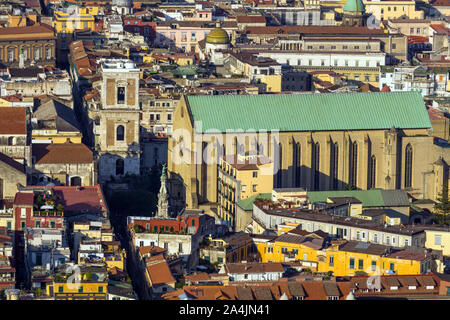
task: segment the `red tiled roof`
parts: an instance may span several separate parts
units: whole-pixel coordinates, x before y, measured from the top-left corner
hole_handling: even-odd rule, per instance
[[[175,280],[172,275],[170,271],[169,267],[166,261],[162,255],[156,255],[158,256],[151,257],[146,259],[146,265],[147,271],[151,281],[152,285],[165,284],[175,282]]]
[[[443,34],[449,34],[449,28],[445,27],[444,25],[438,24],[430,24],[430,26],[436,33]]]
[[[34,193],[32,192],[19,192],[15,194],[14,205],[33,205],[34,203]]]
[[[390,92],[391,91],[388,85],[386,83],[381,90],[381,92]]]
[[[21,107],[5,107],[0,109],[0,134],[12,134],[25,135],[27,134],[26,123],[26,109]]]
[[[93,162],[93,156],[92,152],[88,147],[81,143],[75,143],[65,142],[67,143],[51,144],[33,144],[32,149],[33,156],[36,157],[36,164],[61,164],[65,163],[72,164],[88,164]]]
[[[239,15],[241,16],[237,16],[236,19],[237,23],[266,23],[266,18],[263,16],[253,16]]]

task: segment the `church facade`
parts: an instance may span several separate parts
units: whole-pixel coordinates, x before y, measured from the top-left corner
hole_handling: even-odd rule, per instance
[[[168,169],[172,181],[178,181],[178,188],[183,191],[187,208],[212,208],[217,201],[217,161],[212,161],[220,156],[242,154],[255,151],[272,159],[275,163],[273,175],[275,188],[301,187],[310,190],[341,190],[349,188],[365,190],[374,188],[391,189],[406,189],[416,199],[435,199],[442,190],[443,183],[448,179],[448,163],[450,156],[448,149],[434,144],[431,124],[421,95],[415,92],[387,93],[375,93],[278,95],[236,96],[184,96],[174,114],[174,133],[169,141]],[[201,154],[208,154],[203,160]]]

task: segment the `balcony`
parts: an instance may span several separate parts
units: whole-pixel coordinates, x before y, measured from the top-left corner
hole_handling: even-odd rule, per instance
[[[33,214],[34,217],[62,217],[64,216],[64,212],[63,211],[53,210],[43,210],[41,211],[34,211]]]

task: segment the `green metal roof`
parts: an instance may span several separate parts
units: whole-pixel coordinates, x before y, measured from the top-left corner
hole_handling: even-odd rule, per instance
[[[365,7],[362,0],[347,0],[344,6],[343,10],[349,12],[363,12],[365,11]]]
[[[241,208],[246,211],[249,211],[253,209],[253,204],[256,199],[261,199],[268,200],[272,198],[272,194],[270,193],[261,193],[239,201],[238,200],[237,205]]]
[[[417,92],[372,92],[370,93],[288,94],[258,95],[186,96],[186,100],[194,121],[201,121],[201,132],[210,131],[222,132],[255,129],[253,130],[306,131],[362,130],[400,128],[402,129],[431,128],[431,123],[422,96]]]
[[[319,202],[326,202],[327,198],[334,197],[352,197],[356,198],[361,201],[363,207],[395,206],[408,206],[410,205],[406,191],[402,190],[388,190],[375,189],[371,190],[350,190],[328,191],[312,191],[306,192],[310,203]]]

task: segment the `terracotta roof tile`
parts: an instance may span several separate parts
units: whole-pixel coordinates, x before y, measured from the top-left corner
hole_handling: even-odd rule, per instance
[[[153,285],[165,284],[175,282],[175,280],[172,275],[170,271],[169,267],[165,259],[161,255],[157,255],[157,256],[146,258],[146,268],[152,284]]]
[[[93,153],[88,147],[81,143],[69,143],[51,144],[33,144],[32,149],[33,156],[36,158],[36,164],[62,164],[66,163],[71,164],[86,164],[93,163]]]
[[[22,107],[5,107],[0,109],[0,134],[10,134],[25,135],[27,134],[26,123],[26,109]]]

